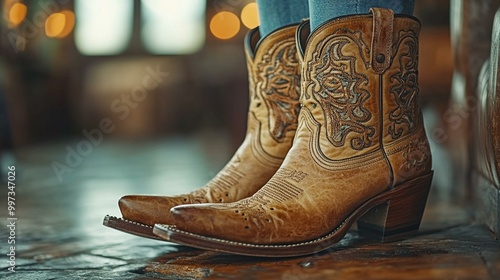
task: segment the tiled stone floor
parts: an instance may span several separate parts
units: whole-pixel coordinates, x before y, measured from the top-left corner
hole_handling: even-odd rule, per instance
[[[229,155],[226,143],[218,141],[198,141],[193,138],[177,138],[159,142],[138,144],[109,142],[94,148],[78,162],[74,159],[72,171],[64,174],[60,182],[56,176],[51,165],[55,160],[63,164],[66,160],[68,143],[50,144],[16,152],[16,218],[16,273],[9,273],[6,261],[8,230],[0,230],[0,246],[1,252],[0,279],[255,279],[500,279],[500,242],[493,239],[485,227],[471,222],[466,212],[457,206],[430,198],[419,236],[403,241],[381,244],[359,237],[353,229],[334,250],[316,255],[298,258],[273,259],[241,257],[208,252],[132,236],[101,226],[105,214],[119,215],[117,201],[120,196],[131,193],[158,194],[178,194],[200,186],[220,169]],[[1,202],[0,217],[7,224],[6,203]],[[4,154],[3,163],[8,165],[14,158]],[[75,149],[79,141],[74,141],[69,147]],[[6,170],[2,169],[2,179],[5,180]],[[1,190],[3,201],[7,189]]]

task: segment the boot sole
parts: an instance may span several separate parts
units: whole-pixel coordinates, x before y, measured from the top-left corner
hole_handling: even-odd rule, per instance
[[[358,229],[360,234],[375,237],[382,241],[392,241],[406,238],[417,233],[425,206],[433,175],[432,171],[427,174],[401,184],[370,199],[355,210],[339,225],[333,231],[322,237],[313,240],[290,244],[256,244],[239,242],[200,235],[180,230],[171,225],[156,224],[153,229],[153,233],[167,241],[202,249],[233,254],[263,257],[292,257],[313,254],[331,248],[344,237],[354,222],[358,220]]]
[[[103,221],[103,225],[123,232],[138,236],[152,239],[162,241],[166,241],[153,233],[153,226],[151,226],[113,216],[106,215]]]

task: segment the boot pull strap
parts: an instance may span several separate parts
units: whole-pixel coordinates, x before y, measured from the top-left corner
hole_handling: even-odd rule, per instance
[[[371,66],[375,73],[381,74],[390,66],[390,62],[392,55],[393,33],[394,12],[389,9],[375,8],[371,8],[370,11],[373,15],[373,26],[371,48]]]

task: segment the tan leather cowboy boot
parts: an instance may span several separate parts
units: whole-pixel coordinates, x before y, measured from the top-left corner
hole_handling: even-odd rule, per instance
[[[417,79],[419,22],[413,17],[394,15],[391,10],[373,8],[370,14],[337,18],[317,28],[304,43],[308,31],[306,22],[299,27],[297,39],[302,68],[301,101],[302,105],[297,132],[292,146],[281,167],[265,186],[252,196],[234,203],[187,205],[175,207],[171,210],[174,226],[156,225],[153,233],[173,242],[206,249],[246,255],[267,256],[292,256],[310,254],[331,247],[345,235],[353,222],[359,219],[359,231],[369,231],[382,237],[399,237],[418,230],[432,178],[430,151],[422,120]]]
[[[300,108],[299,100],[300,88],[300,74],[298,58],[296,53],[295,36],[296,25],[283,28],[267,36],[260,41],[259,29],[254,29],[247,34],[245,42],[250,89],[250,103],[248,117],[247,135],[244,141],[227,165],[210,181],[203,187],[188,194],[176,196],[154,196],[130,195],[122,197],[119,201],[119,206],[124,219],[106,216],[104,221],[104,225],[130,233],[146,237],[159,238],[151,232],[155,223],[173,223],[168,210],[177,205],[199,203],[214,203],[233,202],[251,196],[267,182],[280,166],[291,145],[297,126],[297,119]]]

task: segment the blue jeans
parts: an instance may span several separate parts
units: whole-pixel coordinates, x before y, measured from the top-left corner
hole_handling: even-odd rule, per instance
[[[270,33],[275,30],[287,25],[300,22],[304,18],[310,18],[311,22],[311,30],[329,20],[340,16],[356,14],[364,14],[368,13],[371,7],[390,8],[397,14],[403,14],[412,15],[414,7],[415,0],[290,0],[286,1],[278,0],[257,0],[260,23],[259,29],[262,37]]]
[[[311,30],[312,30],[323,23],[333,18],[346,15],[359,14],[364,14],[368,13],[370,8],[374,7],[392,9],[397,14],[403,14],[412,15],[414,7],[414,0],[343,0],[345,1],[337,0],[309,0],[309,6],[311,25]],[[292,0],[295,1],[305,1],[303,0]]]

